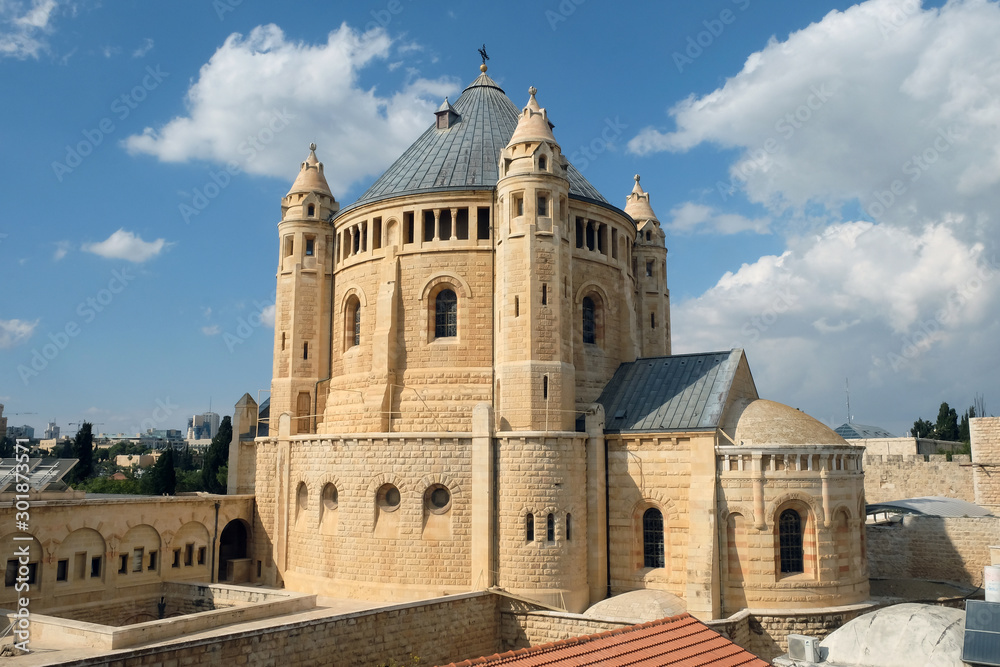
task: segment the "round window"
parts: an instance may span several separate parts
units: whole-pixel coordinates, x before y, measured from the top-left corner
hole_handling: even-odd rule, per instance
[[[379,507],[385,511],[394,511],[400,506],[401,496],[399,490],[393,484],[385,484],[379,490],[377,496],[377,502]]]
[[[336,486],[331,483],[329,483],[324,486],[322,498],[322,501],[325,508],[331,510],[336,509],[338,505],[338,492]]]
[[[440,484],[430,487],[425,496],[425,502],[430,512],[437,514],[443,513],[450,509],[451,495],[448,488]]]

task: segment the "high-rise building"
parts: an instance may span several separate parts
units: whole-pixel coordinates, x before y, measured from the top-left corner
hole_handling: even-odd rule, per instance
[[[60,436],[60,427],[56,425],[55,421],[51,421],[47,423],[46,428],[44,432],[44,439],[58,439]]]

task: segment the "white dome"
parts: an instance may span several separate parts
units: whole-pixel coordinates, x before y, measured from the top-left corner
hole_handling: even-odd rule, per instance
[[[821,642],[820,646],[829,650],[824,663],[838,667],[966,667],[961,658],[964,641],[965,611],[937,606],[908,603],[888,607],[856,618],[834,632]]]
[[[687,612],[685,601],[677,596],[665,591],[649,589],[643,589],[620,594],[606,599],[593,605],[584,612],[585,616],[604,620],[626,622],[635,624],[653,621]]]

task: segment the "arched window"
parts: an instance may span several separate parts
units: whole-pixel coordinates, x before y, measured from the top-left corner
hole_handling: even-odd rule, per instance
[[[545,155],[539,157],[538,164],[540,170],[547,170],[547,160]]]
[[[349,348],[360,344],[361,334],[361,305],[359,299],[355,296],[351,296],[348,300],[345,312],[345,348]]]
[[[555,522],[554,515],[551,513],[547,515],[546,534],[546,540],[550,542],[555,541]]]
[[[787,509],[781,513],[779,520],[779,546],[780,568],[781,573],[800,573],[804,571],[803,536],[801,516],[795,509]]]
[[[315,208],[314,204],[309,204],[308,206],[307,213],[308,217],[313,217],[315,214]]]
[[[661,568],[665,566],[664,534],[662,513],[658,509],[650,508],[643,514],[643,543],[644,567]]]
[[[596,333],[595,302],[589,297],[584,297],[582,304],[583,343],[588,344],[596,344]]]
[[[526,517],[526,540],[529,542],[534,541],[534,521],[533,514],[529,513]]]
[[[435,305],[435,337],[437,338],[457,336],[457,297],[454,291],[450,289],[445,289],[437,294]]]

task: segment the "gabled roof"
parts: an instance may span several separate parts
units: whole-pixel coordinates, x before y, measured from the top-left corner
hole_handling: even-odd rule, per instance
[[[718,427],[743,351],[737,348],[730,351],[646,358],[622,364],[597,400],[605,408],[606,432],[648,432],[706,430]]]
[[[728,640],[687,614],[597,634],[568,639],[538,646],[451,664],[447,667],[464,667],[502,665],[528,666],[581,667],[596,665],[607,667],[629,666],[638,667],[769,667],[767,663]]]
[[[452,107],[459,117],[449,128],[439,130],[434,123],[404,152],[358,200],[340,211],[339,215],[358,206],[402,195],[459,190],[494,190],[499,177],[498,165],[500,153],[512,137],[521,113],[492,78],[483,73],[467,87]],[[571,197],[615,208],[570,164],[567,170]]]
[[[895,438],[898,437],[878,426],[872,426],[850,423],[845,423],[833,430],[847,440],[855,439],[884,438]]]

